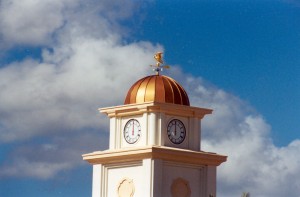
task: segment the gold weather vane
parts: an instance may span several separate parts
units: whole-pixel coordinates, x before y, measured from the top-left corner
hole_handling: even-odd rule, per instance
[[[156,62],[156,65],[151,65],[149,66],[154,67],[153,70],[154,71],[155,71],[158,76],[159,74],[159,72],[163,71],[163,68],[169,69],[170,67],[171,66],[167,65],[162,66],[163,62],[164,64],[162,57],[163,52],[158,52],[154,55],[154,59],[158,62]]]
[[[157,64],[159,64],[159,63],[163,64],[162,56],[163,52],[158,52],[154,55],[154,59],[157,60]],[[159,65],[157,65],[157,66],[158,66]]]

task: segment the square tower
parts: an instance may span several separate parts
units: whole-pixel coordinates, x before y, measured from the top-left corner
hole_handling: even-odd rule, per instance
[[[109,149],[104,151],[98,151],[83,155],[83,159],[93,165],[93,197],[216,197],[216,176],[217,172],[216,167],[226,161],[227,157],[219,154],[201,151],[201,120],[205,115],[213,113],[211,109],[200,108],[190,106],[188,95],[181,85],[172,78],[158,74],[160,66],[157,62],[157,75],[153,75],[142,78],[132,85],[128,92],[123,105],[99,109],[101,113],[105,113],[110,119],[110,130]]]

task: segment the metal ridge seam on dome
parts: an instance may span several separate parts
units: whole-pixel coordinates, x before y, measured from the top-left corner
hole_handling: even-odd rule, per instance
[[[143,103],[143,102],[154,101],[168,103],[178,104],[190,106],[188,95],[182,86],[178,82],[172,78],[164,75],[149,75],[139,80],[132,85],[127,94],[125,100],[124,104]]]
[[[181,87],[179,87],[177,83],[176,83],[174,79],[170,78],[175,86],[176,86],[180,96],[180,100],[181,100],[180,104],[183,104],[182,92]],[[175,95],[174,94],[174,96],[175,96]]]
[[[186,105],[190,105],[188,96],[185,90],[182,86],[183,85],[181,85],[178,83],[173,79],[169,77],[167,77],[174,81],[177,87],[179,88],[182,93],[183,91],[183,93],[187,99],[186,102],[187,100]],[[182,104],[185,105],[185,103],[183,99],[181,100],[183,101]]]
[[[146,77],[145,77],[141,79],[137,81],[137,82],[132,85],[133,88],[131,92],[128,92],[129,96],[130,96],[129,99],[129,104],[132,103],[136,103],[136,95],[138,91],[141,84]]]
[[[153,99],[155,102],[156,99],[156,95],[158,94],[156,94],[157,80],[158,77],[155,77],[154,82],[154,94]]]
[[[155,101],[164,102],[166,102],[165,95],[166,97],[165,93],[166,89],[165,91],[165,86],[163,81],[162,76],[157,76],[156,78],[156,82],[155,93],[156,91],[155,95],[156,93]]]
[[[128,91],[127,96],[126,96],[124,104],[132,103],[131,102],[131,94],[133,90],[135,87],[135,85],[140,81],[135,82],[133,85],[132,85]]]
[[[140,85],[136,94],[136,103],[140,103],[145,102],[145,98],[146,88],[148,83],[150,79],[149,77],[145,77]]]
[[[172,103],[175,103],[174,92],[173,88],[169,80],[167,80],[163,78],[163,80],[167,82],[171,90],[172,94],[171,93],[172,97]],[[168,79],[170,79],[168,77],[164,76],[165,77]],[[166,100],[166,102],[167,102],[167,101]]]
[[[186,91],[185,90],[178,82],[178,86],[180,86],[183,93],[184,93],[185,97],[187,100],[186,101],[186,105],[190,105],[189,98]],[[184,104],[184,103],[183,102],[183,104]]]
[[[172,87],[173,91],[174,102],[172,103],[177,104],[182,104],[181,92],[177,85],[176,86],[177,82],[175,80],[169,77],[167,77]]]
[[[145,87],[144,102],[150,101],[154,99],[155,97],[154,98],[155,92],[155,81],[156,77],[149,77],[149,79]]]
[[[129,103],[136,103],[136,96],[140,86],[143,81],[144,78],[140,80],[136,82],[137,83],[133,85],[134,88],[133,89],[130,93],[130,99]]]

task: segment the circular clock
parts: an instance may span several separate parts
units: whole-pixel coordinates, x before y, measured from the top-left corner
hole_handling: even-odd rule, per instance
[[[167,130],[168,137],[172,143],[177,144],[181,144],[184,140],[186,136],[186,130],[184,125],[181,121],[177,119],[174,119],[170,121],[168,125]]]
[[[139,122],[135,119],[130,119],[126,124],[124,128],[124,138],[128,144],[135,144],[133,143],[137,142],[141,135],[141,127]]]

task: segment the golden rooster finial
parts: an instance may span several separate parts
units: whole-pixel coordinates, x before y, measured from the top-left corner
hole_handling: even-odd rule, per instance
[[[162,68],[167,68],[167,69],[171,67],[167,65],[163,66],[160,65],[164,63],[164,62],[162,58],[162,56],[163,52],[157,52],[156,54],[155,52],[154,59],[157,61],[156,66],[150,65],[152,67],[156,67],[152,69],[154,70],[152,71],[155,71],[158,76],[160,74],[158,73],[164,69]]]
[[[157,52],[154,56],[154,58],[157,62],[158,63],[163,64],[162,56],[163,52]]]

